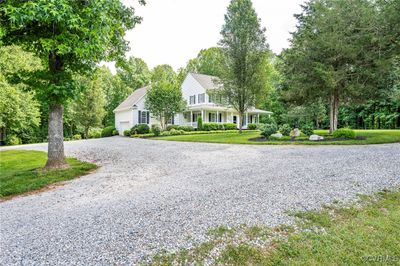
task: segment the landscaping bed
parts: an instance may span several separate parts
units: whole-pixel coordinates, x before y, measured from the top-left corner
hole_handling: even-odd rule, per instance
[[[203,134],[194,135],[194,134],[187,135],[165,136],[156,137],[152,139],[174,141],[201,142],[217,143],[236,144],[269,145],[358,145],[373,144],[396,143],[400,143],[400,130],[354,130],[356,135],[354,139],[333,138],[329,134],[328,130],[314,130],[314,134],[322,136],[326,139],[322,141],[309,141],[307,136],[302,135],[295,140],[297,141],[291,141],[289,137],[284,136],[282,139],[265,141],[261,136],[259,131],[243,131],[242,135],[237,132],[227,132]]]
[[[283,137],[280,139],[270,139],[270,140],[264,137],[260,136],[261,137],[251,138],[250,137],[249,141],[262,142],[306,142],[310,142],[309,138],[305,137],[301,137],[294,139],[289,138],[291,137]],[[329,137],[324,137],[324,139],[320,140],[315,140],[311,142],[320,142],[339,141],[348,141],[361,140],[365,140],[368,138],[364,136],[358,136],[354,138],[356,139],[339,138],[336,138],[328,136]]]

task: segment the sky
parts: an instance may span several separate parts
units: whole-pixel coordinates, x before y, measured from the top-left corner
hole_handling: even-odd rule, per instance
[[[139,6],[136,0],[123,0],[126,5],[130,5],[136,7],[136,15],[141,16],[144,20],[132,30],[127,33],[126,38],[130,43],[131,50],[126,54],[141,58],[152,68],[161,64],[170,64],[176,71],[179,67],[184,67],[191,58],[195,58],[201,49],[216,46],[221,37],[220,33],[224,20],[224,15],[231,0],[146,0],[146,6]],[[267,41],[273,52],[280,53],[283,48],[289,47],[290,32],[295,30],[296,21],[293,15],[301,12],[300,5],[307,0],[253,0],[253,4],[262,24],[266,29]]]

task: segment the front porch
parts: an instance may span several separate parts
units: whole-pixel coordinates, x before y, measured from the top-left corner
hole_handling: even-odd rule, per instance
[[[188,110],[183,113],[183,121],[185,125],[190,125],[197,129],[197,122],[199,117],[203,118],[202,119],[203,123],[232,123],[237,124],[238,128],[241,121],[238,113],[234,110],[230,108],[216,107],[210,107],[206,108],[193,108]],[[260,119],[260,115],[270,115],[273,113],[262,110],[256,109],[252,109],[245,113],[242,125],[245,130],[248,124],[253,124],[259,123]]]

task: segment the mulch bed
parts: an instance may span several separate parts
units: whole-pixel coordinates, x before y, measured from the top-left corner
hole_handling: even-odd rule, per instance
[[[272,140],[268,140],[264,137],[263,137],[259,136],[261,137],[251,138],[250,137],[249,141],[260,142],[264,142],[268,141],[273,142],[310,142],[310,140],[306,139],[301,139],[291,140],[287,139],[275,140],[277,139]],[[319,142],[334,141],[338,141],[357,140],[366,140],[367,138],[363,136],[359,136],[354,139],[340,138],[325,138],[324,140],[312,141],[313,142]]]

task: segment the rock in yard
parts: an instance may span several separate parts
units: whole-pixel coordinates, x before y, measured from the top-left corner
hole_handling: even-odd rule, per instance
[[[282,138],[283,135],[280,133],[274,133],[276,134],[272,134],[271,137],[277,138],[281,139],[279,138]]]
[[[309,138],[310,141],[317,141],[325,139],[324,138],[324,137],[317,135],[311,135]]]
[[[301,133],[299,129],[297,128],[293,129],[290,133],[290,135],[293,139],[293,137],[299,137]]]

